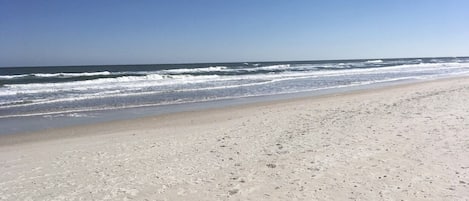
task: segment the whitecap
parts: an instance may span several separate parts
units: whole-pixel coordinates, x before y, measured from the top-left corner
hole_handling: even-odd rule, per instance
[[[3,80],[12,79],[20,78],[28,76],[27,74],[23,74],[19,75],[0,75],[0,79],[5,79]]]
[[[376,60],[369,60],[364,63],[381,63],[384,61],[382,60],[378,60],[380,59]]]
[[[38,77],[48,77],[46,78],[53,77],[76,77],[91,76],[108,75],[112,74],[111,73],[107,71],[104,71],[100,72],[92,72],[74,73],[40,73],[32,74],[33,76]]]
[[[225,66],[210,66],[212,67],[200,68],[188,68],[174,69],[164,70],[161,72],[172,73],[176,73],[181,74],[186,73],[203,72],[212,72],[223,71],[227,69],[227,67]]]

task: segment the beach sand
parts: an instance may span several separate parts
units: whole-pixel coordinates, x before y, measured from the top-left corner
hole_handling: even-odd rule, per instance
[[[40,132],[0,137],[0,200],[469,200],[469,78],[454,78],[357,92],[231,107],[173,114],[130,120],[49,130]]]

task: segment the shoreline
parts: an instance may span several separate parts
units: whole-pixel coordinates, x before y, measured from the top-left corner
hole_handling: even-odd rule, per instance
[[[261,100],[249,100],[244,103],[221,104],[205,108],[203,107],[199,108],[195,107],[180,111],[157,114],[138,117],[128,118],[99,122],[70,125],[60,127],[48,128],[30,131],[5,134],[0,135],[0,146],[12,145],[24,143],[33,143],[37,141],[52,140],[56,139],[80,137],[88,135],[87,131],[76,134],[76,130],[84,129],[86,130],[91,129],[106,130],[114,125],[121,124],[133,124],[142,121],[165,119],[178,120],[183,118],[190,114],[197,116],[201,116],[208,112],[222,112],[225,110],[234,110],[255,108],[255,107],[289,103],[308,99],[313,100],[339,96],[344,96],[370,92],[378,90],[383,90],[408,86],[430,82],[436,82],[444,80],[460,79],[462,77],[454,77],[450,78],[444,78],[433,80],[414,80],[401,83],[386,83],[382,86],[360,86],[356,89],[343,88],[337,88],[338,91],[327,92],[327,90],[322,94],[316,94],[305,95],[311,92],[301,92],[289,94],[285,94],[255,97],[246,97],[241,99],[257,98]],[[71,129],[74,130],[73,135],[66,131]],[[196,104],[208,104],[211,102],[201,102]],[[222,102],[226,100],[216,100],[215,102]],[[140,110],[148,107],[139,107]],[[178,105],[169,105],[170,107]],[[150,106],[148,108],[156,108]]]
[[[105,133],[110,133],[109,127],[114,128],[115,125],[124,124],[128,126],[132,126],[143,121],[147,122],[152,121],[180,121],[190,117],[188,115],[200,117],[207,117],[206,113],[224,113],[225,111],[232,112],[238,110],[255,109],[256,107],[269,106],[280,104],[293,104],[297,102],[308,100],[315,101],[336,97],[343,97],[371,93],[377,93],[388,90],[396,90],[400,88],[406,88],[433,83],[457,80],[462,79],[469,79],[469,76],[454,77],[426,80],[415,80],[393,83],[385,83],[381,86],[360,86],[356,89],[342,90],[338,87],[338,91],[328,92],[321,94],[304,95],[309,92],[301,93],[283,94],[287,96],[268,100],[270,96],[263,96],[259,98],[262,100],[246,101],[246,103],[225,104],[219,104],[222,106],[215,106],[204,108],[194,108],[180,111],[157,114],[138,117],[91,123],[87,123],[55,128],[49,128],[31,131],[0,135],[0,147],[5,146],[26,143],[33,143],[37,141],[63,139],[81,137],[89,135],[88,130],[96,130]],[[73,133],[67,132],[74,129]],[[80,132],[81,128],[85,131]],[[255,99],[260,97],[251,97]],[[206,104],[204,101],[200,104]],[[97,135],[96,133],[90,135]]]
[[[220,99],[183,103],[179,103],[158,105],[151,105],[133,106],[121,108],[62,112],[50,114],[36,114],[23,116],[5,117],[0,117],[0,121],[4,121],[0,125],[0,136],[7,135],[12,135],[24,133],[41,132],[39,131],[74,126],[79,126],[125,120],[135,119],[190,111],[194,111],[214,109],[259,103],[317,97],[335,94],[347,93],[357,91],[377,89],[412,83],[416,83],[430,81],[435,79],[403,79],[392,81],[380,82],[369,84],[333,87],[307,91],[268,95],[248,96],[244,97]],[[442,80],[448,78],[438,78]]]

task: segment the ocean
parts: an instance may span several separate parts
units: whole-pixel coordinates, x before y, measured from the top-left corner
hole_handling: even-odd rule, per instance
[[[78,118],[96,118],[100,113],[133,108],[144,108],[174,105],[181,108],[181,105],[253,97],[300,93],[313,93],[317,91],[370,85],[408,80],[421,80],[463,75],[469,74],[469,57],[453,57],[449,58],[419,58],[307,61],[261,62],[217,63],[126,65],[74,66],[38,67],[0,67],[0,127],[9,133],[25,131],[20,127],[28,127],[28,119],[42,120],[44,125],[35,127],[44,128],[53,123],[46,120],[68,118],[66,125]],[[19,127],[11,129],[12,125]]]

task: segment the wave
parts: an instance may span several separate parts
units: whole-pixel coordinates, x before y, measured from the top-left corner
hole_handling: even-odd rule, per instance
[[[106,107],[95,107],[81,108],[66,110],[59,111],[35,112],[22,114],[0,115],[0,119],[4,118],[19,117],[31,116],[44,115],[56,115],[69,114],[75,117],[85,117],[86,114],[75,114],[78,112],[82,112],[99,111],[117,109],[134,108],[154,106],[167,105],[187,103],[202,102],[240,98],[271,95],[277,95],[297,93],[319,91],[319,90],[325,90],[350,87],[368,85],[378,83],[392,82],[394,81],[414,79],[429,79],[425,76],[407,76],[409,77],[392,78],[376,80],[354,82],[347,84],[332,86],[313,88],[315,89],[305,89],[299,90],[268,93],[250,94],[240,95],[236,96],[214,97],[202,99],[187,100],[179,99],[172,101],[165,101],[157,103],[143,103],[135,105],[108,106]],[[73,101],[77,100],[86,99],[85,97],[78,97],[76,98],[72,98],[69,100],[61,100],[63,101]],[[223,89],[225,87],[213,87],[215,88],[195,89],[196,90]],[[246,84],[243,86],[262,84],[266,83],[252,83],[250,84]],[[52,100],[46,103],[60,102],[60,100]],[[236,86],[230,86],[226,88],[240,87],[244,85],[240,85]],[[140,93],[138,94],[127,94],[130,95],[142,95],[146,93]],[[121,95],[125,96],[124,94]]]
[[[364,63],[381,63],[384,61],[382,60],[369,60]]]
[[[363,69],[364,68],[347,68],[347,64],[342,63],[336,64],[304,64],[291,66],[290,64],[274,65],[251,68],[246,68],[228,69],[225,67],[210,67],[202,69],[202,71],[208,71],[212,69],[231,71],[250,70],[248,71],[265,70],[275,70],[282,69],[284,73],[292,72],[296,72],[299,70],[305,70],[300,72],[316,72],[321,73],[326,71],[317,71],[316,68],[321,67],[324,69],[333,69],[340,68],[341,71],[377,71],[386,70],[394,68],[398,69],[405,68],[414,68],[418,67],[423,68],[441,68],[446,67],[450,68],[461,67],[469,67],[469,63],[447,62],[449,63],[424,63],[408,64],[385,66],[376,67]],[[58,83],[40,83],[39,86],[48,86],[76,84],[78,85],[95,84],[113,82],[145,81],[168,79],[178,79],[197,78],[220,77],[220,75],[188,75],[190,74],[180,75],[167,74],[164,72],[178,70],[183,71],[187,71],[187,69],[173,69],[173,70],[152,71],[144,72],[140,72],[141,76],[124,76],[116,77],[108,78],[101,78],[90,80],[74,81]],[[4,85],[6,86],[35,85],[34,82],[30,84],[20,84]],[[270,75],[264,72],[257,75]],[[331,72],[335,72],[338,70],[333,70]],[[197,70],[195,69],[188,69],[189,70]],[[242,74],[237,76],[243,76]]]
[[[16,75],[1,75],[0,79],[8,80],[15,79],[21,79],[28,77],[29,84],[39,83],[33,80],[36,78],[41,79],[53,78],[58,79],[64,79],[59,83],[66,83],[69,81],[80,81],[78,80],[66,80],[66,78],[85,77],[89,77],[90,81],[106,79],[116,79],[117,81],[137,80],[143,79],[137,77],[142,77],[147,80],[149,76],[168,75],[199,75],[203,73],[205,75],[236,75],[246,73],[252,74],[261,73],[266,73],[266,71],[271,71],[275,73],[286,71],[296,71],[315,70],[319,68],[326,68],[335,69],[350,68],[352,65],[344,65],[343,63],[337,64],[330,63],[332,64],[280,64],[263,66],[260,64],[254,64],[250,66],[239,66],[235,67],[219,66],[213,66],[202,68],[190,68],[172,69],[152,71],[131,71],[111,72],[107,71],[95,72],[69,73],[40,73]],[[8,82],[3,84],[8,86]],[[21,83],[11,83],[14,84],[23,84]]]
[[[405,73],[420,72],[440,70],[448,70],[456,68],[468,68],[469,64],[465,63],[420,63],[418,64],[410,64],[370,68],[349,68],[316,70],[313,64],[307,64],[290,67],[290,65],[274,65],[247,69],[260,69],[266,67],[273,69],[284,69],[284,71],[273,73],[262,73],[235,75],[213,75],[161,74],[154,73],[141,76],[124,76],[112,78],[101,78],[97,79],[56,83],[5,84],[0,90],[0,97],[3,96],[5,100],[17,101],[19,97],[36,96],[35,94],[40,94],[38,96],[50,98],[59,98],[67,96],[91,96],[96,93],[101,93],[111,96],[115,96],[119,94],[124,94],[139,93],[147,91],[152,92],[159,92],[164,91],[170,93],[182,89],[193,90],[197,87],[208,89],[207,87],[229,88],[243,82],[248,80],[258,82],[268,83],[272,81],[277,81],[308,78],[359,75],[363,75],[393,73]],[[310,70],[299,71],[292,70],[301,68]],[[239,69],[226,69],[229,70],[241,70]]]
[[[108,75],[112,74],[111,73],[107,71],[104,71],[100,72],[92,72],[74,73],[42,73],[32,74],[33,76],[38,77],[48,77],[46,78],[53,77],[74,77],[91,76]]]
[[[188,68],[176,69],[162,70],[161,73],[174,74],[180,74],[203,73],[208,73],[227,72],[231,72],[248,71],[252,72],[259,71],[272,71],[289,69],[292,66],[289,64],[284,64],[272,65],[262,66],[259,64],[254,64],[252,65],[256,67],[246,67],[242,66],[235,68],[229,68],[225,66],[217,66],[202,68]]]
[[[0,89],[0,96],[16,95],[21,94],[49,93],[54,92],[63,92],[70,91],[72,92],[98,90],[105,90],[125,88],[132,88],[137,89],[146,87],[168,85],[203,82],[220,77],[216,75],[193,76],[195,75],[169,75],[151,74],[143,76],[126,76],[114,78],[103,78],[90,80],[55,83],[42,83],[20,84],[5,85],[2,91]]]
[[[182,74],[186,73],[203,72],[210,72],[223,71],[227,69],[229,67],[223,66],[212,66],[214,67],[198,68],[188,68],[174,69],[164,70],[161,72],[171,73],[175,73]]]
[[[291,70],[288,65],[280,65],[264,66],[270,69],[290,69],[277,73],[265,73],[223,76],[224,75],[183,75],[179,74],[175,75],[161,74],[150,74],[143,76],[125,76],[113,78],[102,78],[90,80],[75,81],[55,83],[7,84],[0,88],[0,95],[7,96],[22,94],[47,93],[56,92],[72,92],[100,90],[131,89],[141,89],[151,87],[161,86],[182,85],[192,83],[199,83],[219,81],[227,81],[241,79],[247,80],[260,79],[273,79],[289,77],[308,76],[334,76],[358,74],[379,73],[396,73],[431,70],[468,67],[468,64],[454,63],[429,63],[425,64],[411,64],[372,68],[352,68],[352,69],[341,67],[341,69],[333,68],[331,66],[319,71],[314,69],[310,66],[296,67],[296,69],[301,68],[309,69],[310,70],[299,71]],[[265,67],[259,67],[257,68],[251,68],[246,70],[261,69]]]
[[[16,79],[28,77],[47,78],[62,78],[81,77],[94,76],[107,75],[111,75],[111,72],[105,71],[101,71],[103,72],[92,72],[72,73],[38,73],[30,74],[10,75],[0,75],[0,79],[8,80],[9,79]]]
[[[280,64],[276,65],[269,65],[265,66],[257,65],[252,65],[256,67],[246,67],[235,69],[229,69],[233,71],[249,72],[254,73],[257,71],[262,71],[262,73],[265,73],[265,71],[273,71],[271,72],[279,71],[292,70],[297,69],[301,69],[304,67],[301,65],[297,65],[293,66],[289,64]]]
[[[3,80],[12,79],[20,78],[28,76],[29,75],[25,75],[23,74],[21,75],[0,75],[0,79],[5,79]]]
[[[16,107],[21,107],[34,105],[45,104],[57,103],[62,102],[72,102],[84,100],[97,99],[109,98],[126,97],[135,96],[150,95],[163,94],[168,92],[166,91],[134,91],[117,90],[113,91],[104,91],[96,93],[88,94],[83,94],[79,97],[66,97],[50,99],[43,99],[34,101],[20,102],[11,102],[4,104],[0,104],[0,109]],[[185,88],[170,90],[172,92],[170,93],[187,92],[204,91],[237,88],[249,86],[261,85],[278,81],[282,80],[261,80],[256,82],[243,83],[231,85],[224,85],[204,87],[189,88]]]
[[[290,68],[290,64],[281,64],[277,65],[272,65],[268,66],[258,67],[258,69],[267,70],[272,70],[285,69]]]
[[[253,64],[254,67],[249,67],[241,66],[233,68],[229,68],[225,66],[217,66],[202,68],[189,68],[175,69],[163,70],[160,72],[165,73],[176,73],[181,74],[188,73],[186,74],[202,72],[206,73],[213,72],[236,72],[241,70],[250,71],[257,71],[276,70],[287,69],[291,67],[291,65],[289,64],[284,64],[272,65],[262,66],[259,64]]]

